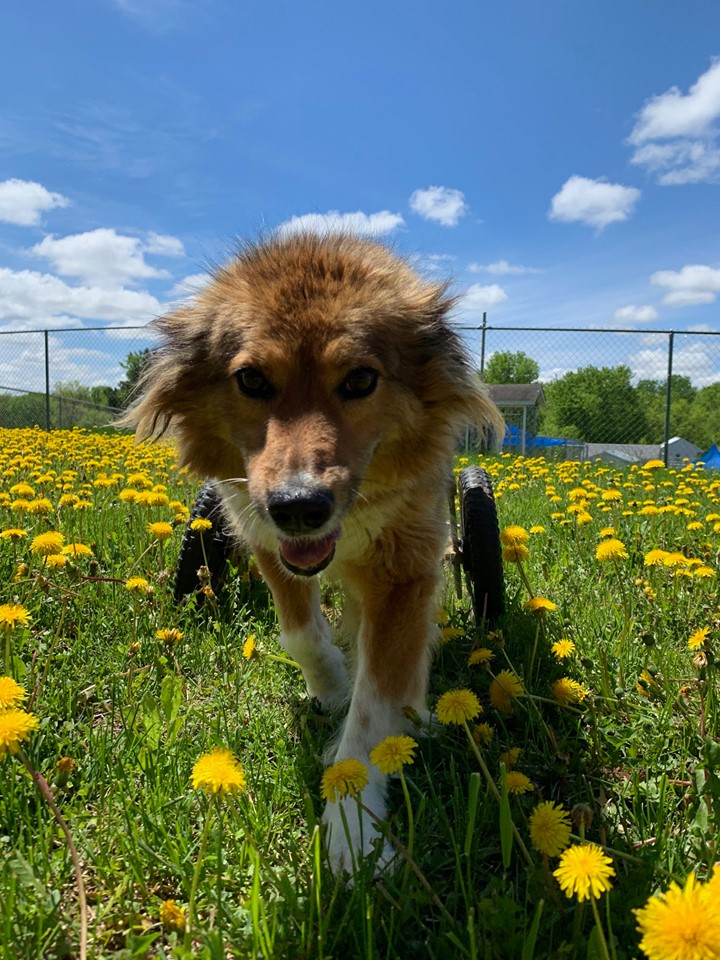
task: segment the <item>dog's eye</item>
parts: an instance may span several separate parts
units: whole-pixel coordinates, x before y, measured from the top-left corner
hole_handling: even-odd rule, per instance
[[[378,374],[374,369],[367,367],[360,367],[353,370],[347,375],[338,388],[340,395],[343,399],[356,399],[363,398],[370,395],[375,390],[378,380]]]
[[[252,367],[244,367],[237,371],[235,375],[239,388],[246,396],[257,399],[270,399],[274,394],[274,389],[272,385],[260,371]]]

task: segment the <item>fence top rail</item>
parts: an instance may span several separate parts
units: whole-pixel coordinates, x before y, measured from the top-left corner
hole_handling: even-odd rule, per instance
[[[657,335],[720,336],[720,331],[696,331],[667,329],[653,330],[643,330],[635,328],[563,327],[515,326],[482,325],[470,325],[454,324],[456,329],[479,332],[486,331],[513,331],[536,332],[587,333],[606,334],[610,333],[644,335]]]
[[[122,326],[103,326],[59,328],[40,328],[16,330],[12,330],[0,329],[0,335],[41,334],[70,332],[79,333],[105,331],[144,330],[153,331],[152,323],[147,324]]]

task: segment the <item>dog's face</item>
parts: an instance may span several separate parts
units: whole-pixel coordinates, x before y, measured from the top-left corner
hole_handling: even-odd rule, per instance
[[[126,419],[148,433],[173,421],[184,461],[200,474],[247,485],[252,513],[246,525],[251,536],[254,523],[274,536],[282,563],[295,574],[312,575],[329,564],[345,518],[372,496],[373,483],[387,488],[403,470],[416,474],[442,450],[446,457],[452,437],[462,419],[487,422],[494,416],[445,318],[451,302],[442,286],[424,281],[402,261],[377,244],[347,237],[326,238],[299,236],[250,247],[217,274],[193,305],[160,321],[167,341],[145,379],[146,393]]]

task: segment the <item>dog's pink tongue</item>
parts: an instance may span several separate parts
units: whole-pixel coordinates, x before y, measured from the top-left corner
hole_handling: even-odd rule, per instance
[[[314,539],[280,540],[280,551],[285,561],[293,566],[303,569],[318,566],[327,558],[339,536],[339,531],[335,531],[320,539]]]

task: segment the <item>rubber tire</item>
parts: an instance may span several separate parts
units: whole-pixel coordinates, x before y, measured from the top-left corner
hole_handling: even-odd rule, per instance
[[[484,620],[491,625],[504,613],[505,606],[503,565],[497,513],[490,476],[480,467],[469,467],[462,470],[459,477],[459,490],[461,525],[462,560],[477,623]]]
[[[178,603],[187,595],[198,593],[201,586],[197,573],[198,569],[207,563],[210,571],[210,585],[216,594],[221,590],[228,561],[237,554],[238,544],[231,534],[223,511],[221,497],[212,482],[206,482],[202,487],[193,507],[184,533],[176,566],[176,573],[174,587],[174,598]],[[198,518],[208,519],[214,524],[211,531],[203,532],[191,529],[191,523]],[[203,594],[198,594],[199,601],[203,599]]]

